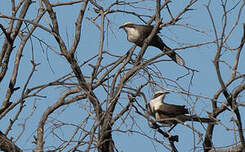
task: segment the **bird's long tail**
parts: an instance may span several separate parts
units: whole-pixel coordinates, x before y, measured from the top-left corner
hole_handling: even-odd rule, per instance
[[[184,59],[170,48],[164,43],[163,42],[160,38],[159,36],[159,41],[161,42],[161,46],[160,44],[159,49],[160,49],[165,52],[165,51],[170,53],[167,53],[168,56],[174,61],[181,66],[184,66],[185,64],[185,63]],[[157,44],[156,46],[158,47]]]
[[[183,115],[185,116],[181,119],[184,119],[184,121],[193,121],[205,123],[216,123],[219,121],[211,118],[204,118],[196,116],[189,116]]]
[[[175,52],[171,51],[173,52],[168,53],[167,55],[174,61],[181,66],[184,66],[185,64],[185,63],[182,57]]]

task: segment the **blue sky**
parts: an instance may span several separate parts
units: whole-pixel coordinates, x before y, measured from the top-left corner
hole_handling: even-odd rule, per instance
[[[165,27],[161,31],[161,37],[167,45],[173,48],[209,41],[213,41],[215,38],[206,7],[208,1],[199,1],[191,8],[195,9],[186,13],[178,25]],[[185,60],[187,66],[199,70],[194,76],[190,90],[192,94],[199,95],[205,97],[212,98],[214,94],[220,86],[218,82],[213,61],[216,51],[215,43],[210,45],[177,51]],[[38,104],[37,110],[28,121],[26,128],[25,135],[16,144],[27,151],[31,151],[34,146],[31,142],[39,119],[44,110],[50,105],[56,102],[58,96],[66,90],[60,87],[42,91],[42,94],[48,97],[44,99],[34,98],[28,99],[25,109],[17,123],[14,127],[9,136],[14,136],[22,130],[18,124],[23,123],[25,118],[30,114],[33,105]],[[69,72],[70,72],[69,65],[62,56],[56,54],[52,51],[44,46],[44,53],[39,43],[33,36],[32,40],[34,45],[35,59],[37,63],[41,63],[38,67],[31,82],[31,87],[52,81]],[[119,55],[124,55],[133,44],[126,40],[126,35],[124,31],[117,28],[125,22],[130,21],[136,23],[143,24],[139,19],[131,15],[119,13],[115,13],[107,16],[111,22],[106,30],[105,49],[111,53]],[[127,152],[134,151],[166,151],[164,147],[156,143],[153,144],[149,139],[141,135],[128,132],[122,133],[115,131],[113,137],[119,151]],[[76,55],[77,60],[82,63],[94,55],[98,52],[100,31],[88,19],[84,19],[83,25],[82,36]],[[74,24],[80,5],[74,5],[61,7],[54,9],[58,17],[60,26],[60,32],[67,46],[71,46],[73,39],[75,25]],[[194,97],[190,98],[180,94],[172,93],[166,97],[166,101],[170,103],[187,105],[190,110],[195,103],[195,114],[199,114],[203,116],[207,116],[206,112],[211,110],[211,101],[204,98],[199,98],[196,102]],[[78,123],[87,115],[81,106],[89,106],[83,102],[77,102],[58,110],[50,117],[57,117],[62,121]],[[195,134],[194,138],[192,130],[179,124],[173,131],[172,134],[179,135],[180,141],[176,144],[178,151],[192,151],[193,145],[199,139]],[[164,77],[173,79],[174,80],[188,71],[172,62],[162,62],[156,64]],[[30,58],[31,60],[30,41],[26,45],[21,63],[19,76],[17,80],[17,86],[21,86],[26,79],[31,69]],[[215,145],[219,146],[230,145],[234,140],[234,132],[225,130],[221,125],[215,128],[214,141]],[[243,9],[241,18],[227,43],[231,47],[237,47],[240,42],[242,34],[242,23],[245,23],[245,14]],[[142,131],[147,135],[154,136],[155,131],[149,127],[146,120],[135,113],[132,108],[131,115],[135,117],[137,125],[133,126],[135,130]],[[217,29],[221,29],[222,25],[222,9],[220,5],[220,1],[211,2],[210,10],[211,9]],[[59,52],[59,48],[53,37],[48,33],[38,29],[34,34],[52,46],[55,50]],[[173,1],[168,5],[175,17],[180,11],[189,1]],[[243,2],[240,2],[237,8],[228,15],[228,20],[227,31],[230,30],[235,21],[238,10],[241,6]],[[0,129],[4,131],[9,123],[9,119],[15,114],[17,109],[15,109],[0,121]],[[9,1],[0,1],[0,13],[10,15],[10,10],[11,6]],[[229,122],[231,116],[228,111],[218,117],[226,125],[232,128],[232,123]],[[235,52],[224,51],[222,58],[228,62],[233,64]],[[0,87],[0,92],[6,92],[5,86],[8,84],[12,71],[10,69]],[[144,57],[149,58],[160,53],[157,49],[149,46]],[[227,67],[222,65],[222,75],[225,82],[230,78],[231,72]],[[191,77],[190,75],[178,81],[187,91]],[[62,130],[56,130],[65,137],[75,131],[65,126]],[[242,51],[239,69],[241,73],[245,73],[245,60],[241,60],[245,57],[244,51]],[[93,10],[93,6],[89,5],[89,9],[84,16],[89,17],[95,17],[96,15]],[[153,1],[148,1],[141,4],[141,7],[154,8]],[[226,8],[230,9],[240,1],[234,0],[229,0]],[[181,26],[187,24],[203,31],[203,33],[194,31]],[[164,8],[161,14],[163,21],[169,21],[169,16]],[[46,135],[48,146],[54,143],[58,143],[56,139]],[[138,13],[143,13],[151,16],[155,11],[148,11],[144,9],[137,9]],[[121,128],[127,130],[134,123],[129,117],[125,126]],[[145,90],[148,99],[152,98],[152,93],[149,87]],[[193,125],[204,134],[204,130],[200,124],[194,123]],[[113,9],[120,9],[136,11],[132,8],[118,6]],[[82,69],[85,74],[90,74],[91,69],[87,66]],[[156,134],[157,138],[168,145],[168,140]],[[33,4],[31,8],[35,13],[38,8],[38,1],[37,4]],[[163,85],[163,87],[174,91],[180,91],[180,89],[174,90],[174,87]],[[106,56],[103,63],[108,63],[114,60]],[[9,64],[11,69],[14,61],[15,55],[11,55],[11,61]],[[101,99],[105,98],[104,94],[97,90],[96,92]],[[19,97],[21,92],[17,92],[11,99],[14,100]],[[233,84],[229,91],[232,91],[241,81]],[[0,19],[0,23],[7,26],[6,19]],[[121,120],[115,124],[114,129],[120,126]],[[2,46],[3,40],[3,34],[0,37],[0,46]],[[139,85],[140,81],[132,81],[132,84]],[[240,109],[242,117],[245,114],[244,109]],[[144,106],[143,100],[139,98],[140,105]],[[102,1],[101,5],[108,5],[108,2]],[[121,97],[120,103],[122,103],[126,98]],[[219,101],[223,102],[224,98],[220,96]],[[44,19],[40,23],[47,25]],[[19,42],[17,39],[15,46],[18,46]],[[37,14],[27,14],[32,17]],[[141,49],[137,47],[135,53]],[[162,59],[169,59],[165,55]],[[55,72],[53,74],[50,65]],[[241,100],[244,104],[244,96]],[[5,97],[1,96],[1,101]],[[99,23],[99,20],[95,22]]]

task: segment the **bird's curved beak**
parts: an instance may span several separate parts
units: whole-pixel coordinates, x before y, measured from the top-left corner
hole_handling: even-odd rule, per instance
[[[119,29],[124,28],[124,25],[123,25],[119,27]]]

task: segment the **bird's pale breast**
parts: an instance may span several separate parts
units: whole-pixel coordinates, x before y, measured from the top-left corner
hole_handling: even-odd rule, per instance
[[[125,29],[127,33],[127,37],[128,41],[133,42],[133,43],[137,41],[139,39],[140,35],[138,31],[134,28],[125,27]]]

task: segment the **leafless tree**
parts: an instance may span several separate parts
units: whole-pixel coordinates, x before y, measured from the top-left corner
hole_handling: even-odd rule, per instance
[[[175,5],[178,1],[164,0],[148,1],[144,0],[126,1],[80,0],[60,1],[38,0],[40,1],[24,0],[16,1],[12,0],[4,5],[11,10],[0,12],[0,27],[1,31],[0,40],[1,47],[0,60],[1,103],[0,112],[1,127],[0,134],[0,150],[5,151],[84,151],[92,151],[107,152],[120,151],[112,135],[123,133],[130,133],[139,135],[151,141],[153,145],[161,145],[161,151],[180,151],[175,144],[180,144],[178,131],[169,133],[167,128],[156,122],[149,114],[145,106],[156,90],[166,90],[183,99],[183,103],[188,105],[191,113],[204,114],[196,104],[204,101],[211,107],[207,116],[220,121],[208,125],[200,124],[201,128],[189,123],[179,124],[184,128],[188,128],[193,134],[194,145],[189,148],[195,151],[245,151],[243,119],[244,104],[245,77],[244,64],[242,60],[245,40],[245,25],[240,22],[245,2],[224,0],[210,1],[190,0],[183,2],[183,6],[179,9]],[[195,41],[194,37],[186,35],[176,40],[170,36],[166,36],[170,42],[174,42],[178,46],[172,50],[182,54],[188,53],[187,65],[182,67],[163,59],[168,52],[156,51],[148,56],[146,50],[150,41],[159,28],[181,28],[182,32],[187,30],[194,35],[201,37],[208,36],[205,41]],[[109,48],[111,42],[116,42],[115,38],[121,37],[117,33],[121,16],[132,17],[143,24],[154,25],[153,30],[140,49],[134,45],[128,50],[123,47]],[[210,49],[214,52],[212,68],[216,69],[216,75],[211,75],[211,77],[217,78],[219,86],[212,96],[206,96],[204,92],[192,91],[196,86],[200,86],[201,82],[194,81],[202,70],[191,65],[192,51],[201,49]],[[228,146],[214,144],[215,134],[214,128],[226,128],[224,134],[232,131],[234,136],[229,137],[235,141]],[[209,26],[205,28],[196,26],[187,18],[201,12],[202,10],[209,18]],[[66,24],[64,13],[76,18],[74,22],[66,23],[75,29],[69,30],[65,28]],[[97,32],[91,32],[89,40],[93,46],[86,45],[83,40],[88,39],[87,31],[97,29]],[[222,14],[216,15],[214,5],[220,6]],[[170,68],[163,71],[161,66],[169,64]],[[25,147],[26,143],[35,145],[31,148]],[[175,77],[170,77],[167,73],[176,73]],[[186,38],[194,40],[190,43],[186,43]],[[214,87],[212,83],[206,82],[210,87]],[[242,31],[237,35],[236,30]],[[194,140],[198,135],[198,141]],[[231,119],[230,123],[225,121]],[[209,59],[204,59],[209,63]],[[41,68],[44,64],[45,68]]]

